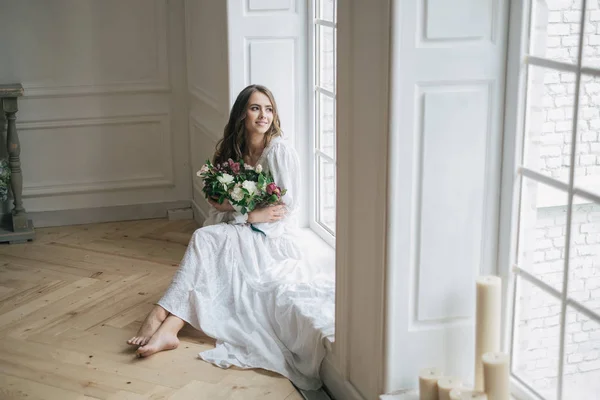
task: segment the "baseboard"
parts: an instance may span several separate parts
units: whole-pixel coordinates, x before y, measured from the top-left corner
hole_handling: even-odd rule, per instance
[[[344,378],[335,366],[331,359],[332,354],[328,353],[327,357],[323,361],[321,367],[321,376],[326,390],[333,400],[367,400],[355,389],[353,385]]]
[[[185,208],[191,205],[189,200],[183,200],[181,201],[115,206],[50,211],[28,212],[29,219],[32,219],[35,227],[45,227],[107,222],[146,219],[167,218],[168,210]]]
[[[208,216],[199,206],[195,200],[191,200],[191,205],[193,212],[194,216],[194,220],[198,223],[199,226],[202,226],[204,222],[207,218]]]

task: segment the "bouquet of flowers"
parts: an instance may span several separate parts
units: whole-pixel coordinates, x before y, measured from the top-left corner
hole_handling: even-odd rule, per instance
[[[0,160],[0,201],[6,201],[8,198],[8,190],[10,179],[10,169],[7,160]]]
[[[277,186],[271,174],[264,172],[260,164],[255,167],[245,164],[242,160],[235,162],[230,158],[228,161],[215,166],[208,160],[197,173],[197,176],[203,179],[203,191],[207,199],[211,198],[221,204],[227,199],[235,207],[241,209],[242,214],[250,213],[253,209],[281,203],[281,199],[287,191]]]

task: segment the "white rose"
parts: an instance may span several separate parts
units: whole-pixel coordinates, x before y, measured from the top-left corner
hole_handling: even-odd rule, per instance
[[[248,164],[244,164],[244,168],[247,170],[253,170],[254,168],[254,167]]]
[[[261,173],[263,170],[263,168],[261,164],[258,164],[255,168],[255,169],[257,173]]]
[[[225,185],[227,185],[234,181],[234,177],[233,176],[226,173],[222,174],[224,175],[218,177],[217,180],[221,183]]]
[[[257,189],[256,182],[252,181],[247,181],[247,180],[242,183],[242,187],[248,191],[250,195],[254,195],[257,191]]]
[[[235,186],[231,193],[231,198],[235,201],[241,201],[244,197],[245,195],[241,187],[237,185]]]

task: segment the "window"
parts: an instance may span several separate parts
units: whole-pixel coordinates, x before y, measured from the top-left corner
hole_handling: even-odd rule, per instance
[[[514,114],[519,127],[517,135],[518,160],[516,168],[520,189],[517,197],[518,222],[513,229],[514,256],[512,302],[513,310],[510,336],[511,370],[516,397],[527,399],[596,399],[600,390],[600,5],[598,0],[528,0],[520,12],[525,22],[526,48],[518,60],[521,70],[517,84],[520,101],[510,102],[510,84],[507,104],[519,104],[518,110],[506,111]]]
[[[314,0],[312,4],[311,29],[312,44],[311,49],[311,62],[312,66],[311,83],[311,103],[313,127],[310,144],[312,165],[311,170],[313,186],[311,200],[311,228],[321,235],[328,242],[333,245],[335,233],[336,175],[336,129],[335,125],[336,117],[336,0]]]

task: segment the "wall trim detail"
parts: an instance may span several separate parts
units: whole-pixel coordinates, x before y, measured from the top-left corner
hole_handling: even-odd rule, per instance
[[[167,44],[168,38],[168,14],[166,0],[154,0],[154,12],[156,31],[156,37],[154,38],[157,48],[157,57],[156,64],[158,68],[158,75],[156,79],[135,81],[109,82],[88,85],[62,84],[55,85],[38,82],[23,82],[26,98],[45,97],[61,97],[96,94],[131,93],[160,92],[169,92],[171,89],[169,78],[169,64]]]
[[[476,45],[483,42],[488,41],[492,43],[496,43],[496,35],[495,35],[499,5],[497,0],[492,0],[489,12],[489,29],[484,34],[480,35],[456,36],[458,35],[447,36],[442,38],[438,37],[428,37],[427,33],[428,15],[427,10],[430,0],[420,1],[416,17],[417,27],[417,48],[436,47],[436,48],[447,47],[458,45]]]
[[[162,187],[175,187],[172,147],[172,134],[169,121],[170,116],[166,113],[157,113],[155,114],[120,116],[55,120],[40,120],[22,121],[17,124],[17,129],[21,131],[84,126],[123,125],[153,122],[162,125],[162,146],[164,153],[163,165],[164,169],[163,174],[92,182],[69,182],[63,183],[59,182],[47,184],[24,185],[23,198],[53,195],[80,193],[89,193],[101,191]]]
[[[29,218],[33,220],[35,226],[41,228],[41,227],[64,226],[107,222],[162,218],[166,218],[168,210],[172,209],[189,208],[191,203],[188,199],[179,201],[137,204],[117,206],[46,211],[28,212]]]
[[[207,138],[212,141],[216,144],[221,138],[221,132],[217,133],[213,130],[208,127],[199,120],[197,116],[191,115],[190,120],[191,125],[196,128]]]
[[[270,8],[262,7],[258,7],[252,4],[254,0],[245,0],[245,6],[244,13],[247,15],[265,15],[276,14],[297,13],[297,4],[296,0],[289,0],[289,7],[274,7]]]
[[[226,114],[222,111],[218,101],[215,97],[206,90],[202,88],[197,85],[189,85],[189,91],[190,95],[199,101],[209,106],[221,116],[226,116]]]
[[[489,153],[493,134],[492,129],[493,81],[489,79],[479,79],[475,80],[445,80],[416,82],[415,97],[417,101],[416,111],[418,118],[415,127],[416,146],[414,150],[415,167],[413,181],[417,183],[415,188],[416,194],[413,208],[414,221],[412,227],[412,234],[415,239],[414,250],[415,254],[411,263],[410,302],[411,317],[409,323],[410,331],[426,330],[435,327],[463,325],[469,325],[472,321],[472,315],[455,315],[439,318],[424,318],[419,315],[419,308],[420,304],[419,297],[420,292],[419,285],[421,278],[421,257],[422,245],[421,241],[422,231],[423,212],[421,208],[423,201],[423,189],[424,175],[423,164],[425,148],[425,128],[424,124],[425,106],[425,99],[428,94],[445,93],[473,93],[478,92],[485,93],[488,102],[487,107],[488,116],[486,120],[485,145],[486,156],[485,161],[484,179],[488,179],[491,157]],[[489,190],[485,190],[482,203],[484,211],[489,201]],[[482,249],[486,225],[482,223],[480,240],[478,244]],[[478,265],[485,265],[484,253]],[[483,271],[476,271],[477,275]]]

